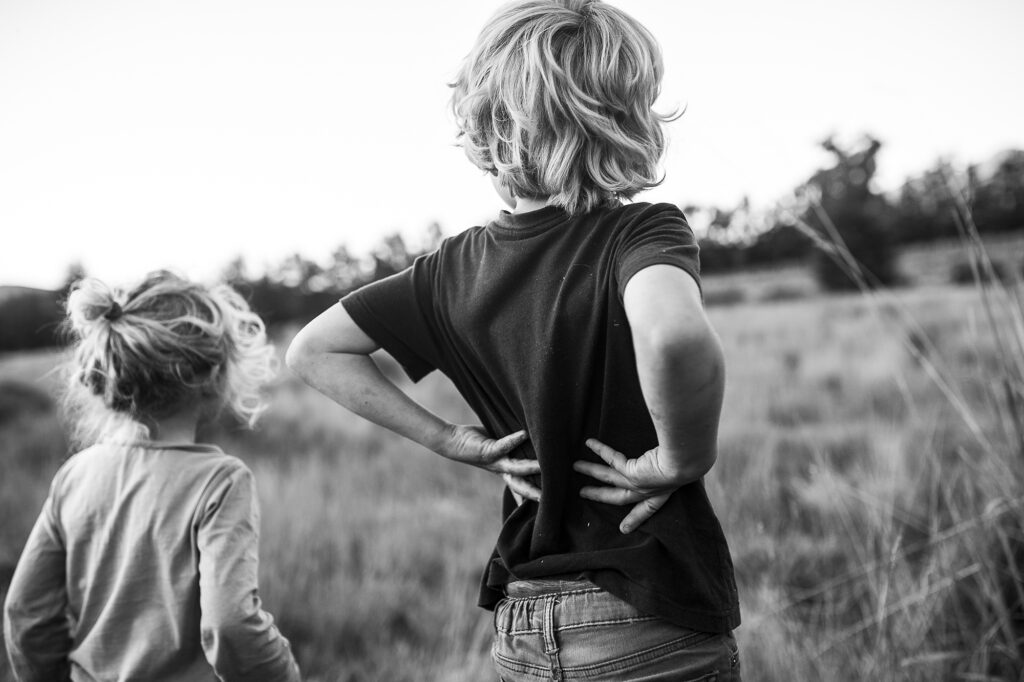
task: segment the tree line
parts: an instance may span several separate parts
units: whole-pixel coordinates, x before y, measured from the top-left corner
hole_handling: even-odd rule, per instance
[[[845,149],[829,137],[821,145],[832,157],[832,164],[815,172],[790,195],[768,210],[752,211],[746,199],[730,210],[689,206],[683,212],[703,218],[706,230],[700,242],[702,271],[712,273],[811,259],[820,285],[827,290],[855,288],[856,283],[820,246],[816,236],[831,244],[837,236],[870,277],[870,281],[885,285],[898,284],[901,277],[895,266],[898,249],[907,245],[956,237],[961,233],[957,223],[957,202],[962,200],[968,207],[980,232],[1007,232],[1024,228],[1024,150],[1005,150],[985,164],[958,169],[949,160],[940,160],[921,174],[907,178],[897,192],[887,196],[874,187],[878,155],[883,143],[868,135],[859,143]]]
[[[1024,228],[1024,150],[1004,151],[987,164],[959,170],[946,160],[905,181],[897,192],[887,197],[873,186],[881,142],[869,136],[845,149],[830,138],[821,143],[832,157],[832,164],[816,171],[790,195],[768,210],[753,210],[745,199],[731,209],[687,205],[683,210],[699,228],[702,270],[708,274],[810,259],[822,288],[829,290],[852,288],[856,282],[818,247],[838,237],[875,283],[886,285],[900,282],[894,261],[901,246],[957,236],[956,193],[961,191],[981,232],[1004,232]],[[252,274],[243,259],[235,258],[223,271],[222,278],[242,292],[270,326],[305,322],[357,287],[401,271],[421,255],[432,251],[441,240],[442,229],[435,223],[428,226],[423,245],[413,248],[397,233],[383,238],[367,257],[355,257],[345,245],[339,245],[324,264],[295,253],[258,275]],[[62,304],[72,284],[86,274],[80,265],[71,265],[62,288],[52,291],[0,286],[0,351],[61,345]]]

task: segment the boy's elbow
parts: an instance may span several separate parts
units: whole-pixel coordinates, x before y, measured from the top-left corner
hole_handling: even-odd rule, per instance
[[[638,347],[653,355],[665,358],[681,358],[688,359],[699,358],[704,362],[718,364],[724,361],[720,343],[716,335],[709,325],[701,324],[684,326],[670,323],[654,325],[635,340]]]
[[[292,341],[286,350],[284,360],[287,367],[293,372],[303,378],[312,363],[315,353],[307,341],[300,332]]]
[[[717,456],[713,448],[709,452],[701,454],[690,453],[678,463],[671,476],[672,482],[680,486],[689,484],[698,481],[709,473],[715,464]]]

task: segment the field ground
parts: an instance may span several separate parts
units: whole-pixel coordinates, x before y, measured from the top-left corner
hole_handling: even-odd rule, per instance
[[[725,347],[729,375],[718,462],[706,483],[733,550],[745,623],[737,631],[746,680],[1023,680],[1024,599],[1019,585],[1024,543],[1021,482],[1024,457],[990,388],[1006,378],[977,293],[971,288],[928,286],[897,291],[891,304],[857,295],[739,303],[710,310]],[[489,615],[473,606],[479,573],[498,529],[500,481],[482,472],[458,467],[344,412],[285,376],[274,388],[273,406],[257,433],[216,429],[207,436],[250,461],[259,481],[263,510],[261,585],[265,602],[294,646],[304,670],[312,680],[493,680],[488,658]],[[53,353],[0,356],[0,593],[5,585],[51,478],[67,448],[51,398]],[[448,382],[432,375],[409,391],[450,420],[472,419]],[[950,260],[938,252],[918,256],[926,271]],[[947,383],[946,395],[937,387],[936,376]],[[754,276],[744,286],[764,287]]]

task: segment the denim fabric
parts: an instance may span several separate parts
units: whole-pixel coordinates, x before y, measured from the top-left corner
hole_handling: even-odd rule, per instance
[[[495,639],[491,654],[502,682],[549,680],[607,680],[639,682],[740,682],[738,649],[733,634],[706,633],[681,627],[657,617],[643,614],[632,606],[587,581],[529,580],[510,583],[506,589],[507,595],[494,609]]]

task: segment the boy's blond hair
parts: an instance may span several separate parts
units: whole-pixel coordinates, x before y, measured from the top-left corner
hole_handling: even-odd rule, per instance
[[[196,405],[224,407],[251,426],[265,407],[259,391],[275,375],[276,361],[272,347],[268,344],[263,323],[239,294],[225,284],[207,288],[166,271],[157,271],[128,292],[110,287],[94,277],[75,284],[67,301],[67,326],[75,338],[66,401],[77,444],[85,446],[102,439],[127,440],[148,439],[150,422]]]
[[[621,10],[596,0],[524,0],[506,5],[487,23],[453,84],[452,106],[466,154],[475,165],[496,175],[516,196],[524,198],[551,197],[551,202],[576,215],[659,184],[658,163],[665,146],[662,124],[673,117],[657,114],[652,108],[661,88],[662,61],[659,47],[649,31]]]

